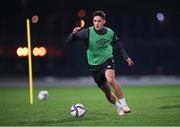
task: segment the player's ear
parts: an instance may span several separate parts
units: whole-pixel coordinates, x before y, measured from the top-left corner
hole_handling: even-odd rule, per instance
[[[106,19],[103,20],[103,26],[106,22]]]

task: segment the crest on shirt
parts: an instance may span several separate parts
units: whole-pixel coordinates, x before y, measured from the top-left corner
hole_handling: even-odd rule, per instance
[[[97,44],[102,46],[106,45],[109,41],[109,40],[103,38],[101,39],[96,42]]]

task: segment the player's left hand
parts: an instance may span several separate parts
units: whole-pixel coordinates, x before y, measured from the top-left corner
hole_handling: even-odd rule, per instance
[[[134,63],[131,58],[128,57],[127,61],[129,66],[133,66],[134,64]]]

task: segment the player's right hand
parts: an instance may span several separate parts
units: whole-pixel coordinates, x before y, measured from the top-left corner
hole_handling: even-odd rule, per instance
[[[80,31],[81,27],[76,27],[74,28],[72,33],[75,34],[76,34]]]

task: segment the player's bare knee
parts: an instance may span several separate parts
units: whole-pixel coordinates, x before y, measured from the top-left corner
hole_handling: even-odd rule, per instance
[[[116,82],[114,78],[108,78],[107,81],[111,86],[115,85],[115,81]]]

